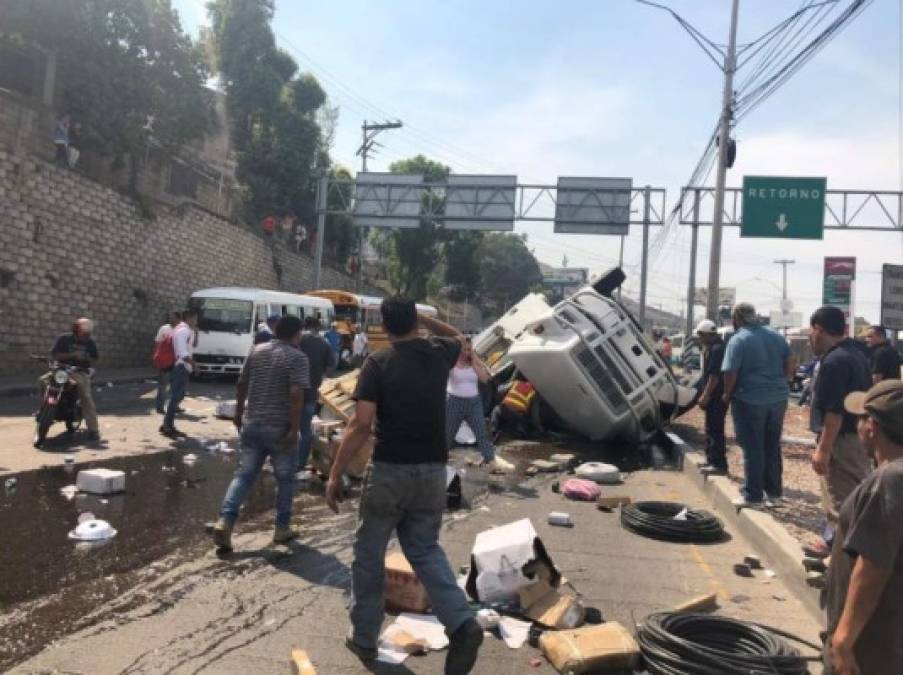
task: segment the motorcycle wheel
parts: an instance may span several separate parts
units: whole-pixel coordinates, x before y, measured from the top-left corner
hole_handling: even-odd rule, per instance
[[[50,427],[55,417],[55,410],[53,406],[42,408],[38,413],[35,432],[33,438],[33,446],[40,449],[43,445]]]

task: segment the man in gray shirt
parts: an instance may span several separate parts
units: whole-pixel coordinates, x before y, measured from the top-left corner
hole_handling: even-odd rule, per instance
[[[825,646],[825,674],[830,675],[898,675],[903,672],[903,381],[889,380],[875,385],[867,392],[853,392],[846,397],[845,406],[848,412],[858,417],[858,434],[866,448],[874,454],[878,467],[853,490],[840,509],[840,522],[834,542],[824,598],[827,615],[828,639]]]
[[[246,359],[238,383],[234,423],[241,433],[241,450],[238,468],[225,496],[213,534],[215,544],[221,552],[231,550],[231,533],[241,505],[259,473],[265,460],[269,456],[277,482],[275,543],[285,543],[298,535],[290,526],[294,494],[298,439],[305,389],[310,387],[308,359],[299,348],[302,325],[300,318],[286,315],[275,326],[275,340],[254,346]]]

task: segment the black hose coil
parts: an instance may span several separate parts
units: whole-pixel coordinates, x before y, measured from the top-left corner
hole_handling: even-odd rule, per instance
[[[707,511],[691,508],[679,503],[655,501],[646,501],[621,506],[621,522],[624,527],[638,534],[657,539],[676,542],[701,543],[719,541],[724,538],[724,530],[720,520]],[[686,508],[686,520],[674,518]]]
[[[650,615],[637,628],[637,636],[648,671],[654,675],[807,675],[807,661],[818,660],[818,656],[804,657],[782,638],[787,638],[819,651],[820,647],[777,629],[721,616],[674,612],[663,612]]]

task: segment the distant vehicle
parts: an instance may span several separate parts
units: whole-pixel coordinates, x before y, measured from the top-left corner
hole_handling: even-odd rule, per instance
[[[383,297],[361,295],[341,290],[315,290],[308,294],[331,301],[335,309],[335,320],[338,324],[338,330],[342,337],[342,348],[350,350],[352,346],[354,324],[360,324],[368,339],[368,347],[372,353],[388,346],[388,339],[382,325],[380,308]],[[430,305],[417,303],[417,311],[430,317],[438,314],[436,308]]]
[[[685,370],[699,370],[701,362],[701,350],[698,338],[694,335],[686,336],[682,333],[678,333],[670,336],[672,347],[672,363],[681,365]]]
[[[334,320],[335,311],[331,302],[322,298],[278,291],[236,287],[224,287],[200,290],[193,293],[189,301],[189,306],[198,310],[199,337],[194,353],[197,374],[239,374],[245,359],[253,344],[253,339],[259,325],[273,314],[297,316],[302,319],[311,316],[319,318],[322,323],[328,324]]]

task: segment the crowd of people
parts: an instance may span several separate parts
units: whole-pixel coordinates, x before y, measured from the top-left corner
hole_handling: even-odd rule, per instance
[[[807,547],[807,553],[825,558],[828,571],[825,597],[828,629],[824,660],[826,673],[903,673],[903,553],[903,385],[899,353],[888,342],[885,328],[872,325],[867,334],[868,352],[848,336],[845,315],[839,307],[822,306],[811,315],[809,339],[817,361],[813,374],[810,427],[817,441],[811,464],[820,481],[827,525],[825,541]],[[759,324],[754,306],[742,302],[732,309],[733,334],[726,347],[713,322],[703,320],[695,330],[706,351],[698,405],[705,410],[706,463],[702,468],[708,475],[727,475],[725,420],[728,409],[732,414],[736,439],[743,453],[744,480],[740,496],[734,503],[738,508],[781,507],[783,498],[781,439],[794,366],[787,341],[776,332]]]

